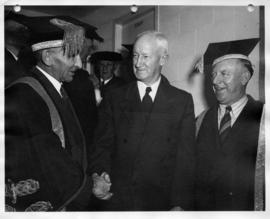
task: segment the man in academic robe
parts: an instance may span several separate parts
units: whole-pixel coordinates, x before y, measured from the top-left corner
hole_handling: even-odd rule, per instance
[[[68,96],[62,86],[63,81],[72,81],[75,73],[81,66],[81,60],[79,55],[84,39],[84,32],[83,28],[61,19],[44,17],[29,17],[22,21],[33,33],[31,46],[37,60],[35,68],[24,77],[17,80],[6,88],[5,99],[5,188],[6,211],[75,211],[86,210],[91,196],[91,182],[89,177],[86,173],[87,165],[85,139],[78,120]]]
[[[258,145],[261,126],[260,125],[263,112],[263,103],[254,99],[246,93],[246,87],[253,74],[253,67],[248,56],[258,42],[257,38],[249,39],[215,43],[209,45],[204,56],[205,67],[211,65],[211,80],[217,103],[205,112],[199,129],[198,132],[196,150],[197,148],[196,189],[196,202],[197,210],[254,210],[256,197],[255,192],[257,185],[255,175],[255,171],[257,168]],[[262,200],[264,192],[262,183],[261,188]],[[260,168],[264,168],[264,163],[260,162]],[[264,177],[261,173],[260,179]]]

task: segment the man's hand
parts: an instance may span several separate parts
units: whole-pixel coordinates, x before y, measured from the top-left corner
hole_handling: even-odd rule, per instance
[[[103,172],[100,177],[97,173],[95,173],[92,175],[93,183],[93,187],[92,191],[95,196],[99,199],[104,200],[109,200],[113,194],[110,191],[111,183],[109,175],[105,172]]]
[[[89,78],[92,83],[94,87],[94,88],[99,89],[100,88],[100,84],[99,80],[96,76],[95,74],[91,74],[90,73]]]

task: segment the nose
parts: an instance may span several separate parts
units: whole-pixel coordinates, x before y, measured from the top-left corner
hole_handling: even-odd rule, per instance
[[[76,66],[79,68],[82,68],[82,61],[80,57],[80,55],[76,55],[75,57],[74,64]]]
[[[214,84],[218,84],[222,81],[221,80],[220,74],[216,73],[218,74],[212,75],[212,83]]]
[[[101,65],[101,71],[103,72],[107,70],[107,66],[103,65]]]
[[[134,63],[135,67],[137,68],[141,66],[143,62],[142,56],[137,56],[139,57],[135,58]]]

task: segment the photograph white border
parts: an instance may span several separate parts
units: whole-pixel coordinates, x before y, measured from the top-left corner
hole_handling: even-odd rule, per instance
[[[127,218],[131,219],[136,218],[187,218],[187,219],[202,218],[208,219],[213,218],[225,219],[233,217],[234,218],[253,218],[269,218],[270,204],[270,198],[269,194],[270,186],[270,174],[269,170],[270,158],[270,154],[269,150],[270,144],[270,127],[269,123],[270,119],[270,92],[270,49],[269,45],[270,37],[269,31],[270,27],[270,1],[266,0],[228,0],[224,1],[212,0],[206,0],[202,1],[196,0],[163,0],[158,1],[142,0],[131,1],[129,0],[116,0],[118,1],[107,0],[99,1],[95,0],[90,2],[89,0],[77,0],[75,5],[130,5],[134,4],[139,5],[225,5],[246,5],[250,4],[257,5],[265,5],[265,89],[266,111],[266,134],[266,156],[266,212],[84,212],[86,213],[79,212],[69,213],[71,212],[51,213],[10,213],[4,212],[4,132],[4,65],[4,38],[3,34],[4,10],[4,5],[74,5],[75,0],[60,0],[56,1],[44,0],[1,0],[0,11],[0,27],[1,25],[0,48],[1,51],[0,56],[0,70],[1,74],[0,79],[0,87],[1,91],[0,102],[0,110],[2,122],[0,124],[0,159],[1,163],[0,170],[0,188],[0,218],[42,218],[57,218],[62,217],[66,219],[83,218],[95,219],[96,218]]]

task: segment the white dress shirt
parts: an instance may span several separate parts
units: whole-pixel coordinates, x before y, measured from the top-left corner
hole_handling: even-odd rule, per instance
[[[18,61],[18,58],[10,49],[6,48],[9,53],[13,56],[16,61]]]
[[[110,78],[105,80],[101,78],[101,82],[105,81],[104,82],[103,84],[106,85],[108,83],[109,83],[110,80],[112,80],[113,76]]]
[[[153,102],[154,102],[157,91],[161,80],[161,77],[159,77],[159,79],[154,83],[150,86],[148,86],[142,82],[141,81],[137,81],[137,84],[138,88],[141,101],[142,101],[143,98],[145,94],[146,90],[147,87],[151,87],[151,92],[149,94]]]
[[[36,66],[37,69],[41,71],[41,72],[52,84],[60,95],[62,97],[60,90],[62,85],[62,83],[57,80],[49,74],[43,70],[43,69],[38,66]]]

